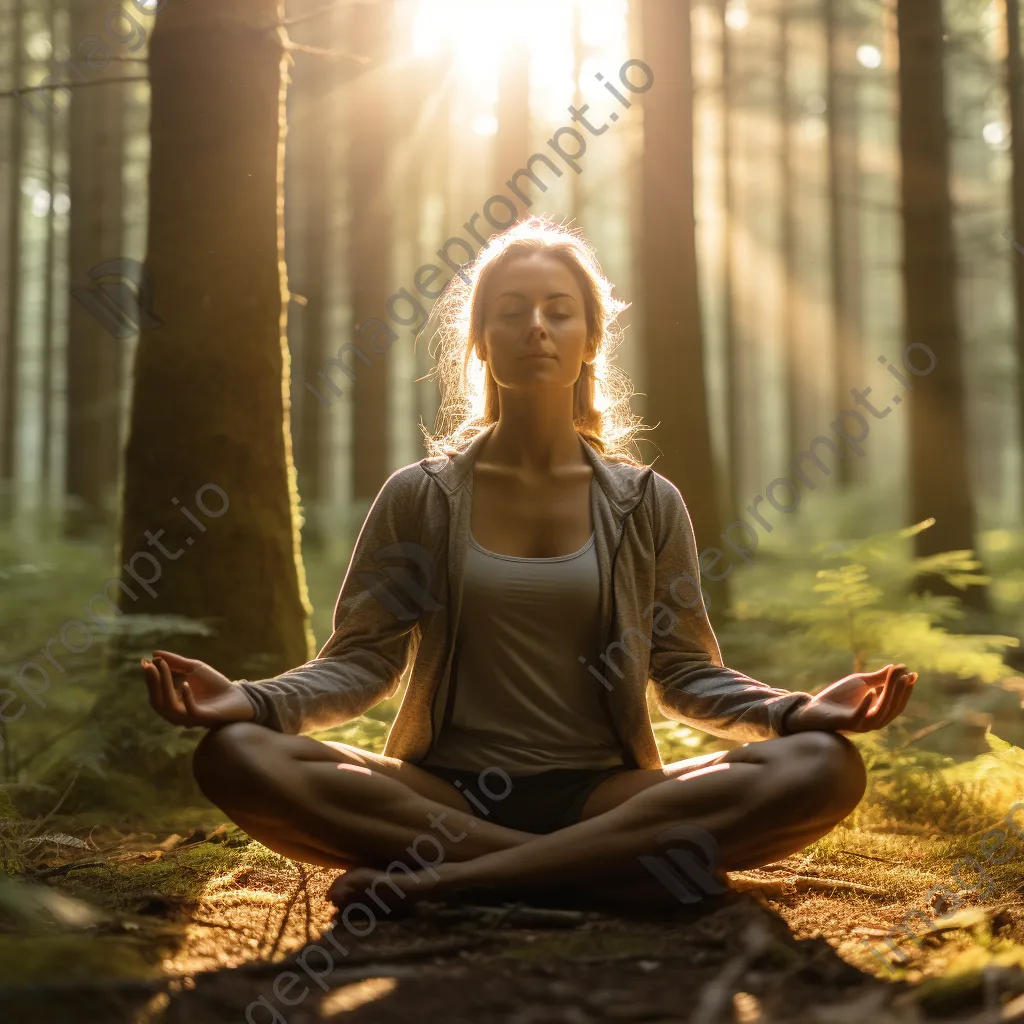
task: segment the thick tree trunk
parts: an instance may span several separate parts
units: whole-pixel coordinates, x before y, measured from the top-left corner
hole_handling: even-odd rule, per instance
[[[345,362],[356,378],[352,389],[353,439],[353,496],[361,513],[375,497],[390,471],[390,347],[397,342],[387,321],[386,304],[392,289],[392,242],[393,214],[387,192],[391,159],[393,106],[387,72],[379,69],[363,76],[352,85],[352,131],[349,151],[352,211],[349,262],[351,276],[352,342],[364,356],[345,355]],[[353,11],[355,52],[378,63],[385,57],[391,38],[394,13],[392,0],[356,6]],[[384,326],[369,324],[371,320],[384,321]]]
[[[323,58],[299,54],[292,75],[293,82],[290,124],[290,165],[295,167],[294,193],[302,210],[301,275],[291,286],[307,300],[294,314],[299,341],[293,347],[302,380],[295,378],[290,390],[296,409],[294,422],[295,460],[304,509],[303,542],[319,547],[324,543],[323,513],[329,494],[325,460],[332,412],[305,387],[301,380],[320,386],[317,376],[328,357],[327,318],[327,262],[330,222],[330,190],[329,172],[336,130],[332,122],[330,95],[333,68]],[[325,16],[315,20],[319,40],[332,39],[332,23]],[[312,0],[298,9],[301,14],[308,5],[310,11],[322,6],[320,0]]]
[[[900,117],[899,122],[902,180],[905,334],[908,362],[920,372],[935,364],[927,375],[916,376],[903,364],[895,367],[913,386],[909,393],[911,513],[913,523],[934,516],[935,524],[917,535],[917,553],[922,556],[975,547],[975,517],[969,468],[961,335],[957,294],[957,274],[950,179],[949,135],[945,99],[942,0],[898,0]],[[917,590],[959,595],[977,608],[987,605],[987,591],[973,587],[961,592],[934,578],[924,577],[914,582]]]
[[[656,464],[658,471],[680,488],[692,516],[698,548],[714,545],[721,529],[716,494],[704,360],[695,241],[693,147],[693,87],[690,54],[690,2],[670,3],[650,2],[643,4],[643,53],[657,80],[643,96],[645,142],[642,161],[642,229],[639,240],[647,358],[647,422],[660,425],[652,437],[662,453]],[[714,613],[724,608],[727,601],[727,581],[706,584]]]
[[[73,299],[68,305],[68,341],[65,358],[66,373],[65,480],[66,505],[65,534],[80,538],[109,523],[109,508],[115,500],[121,459],[121,404],[125,338],[115,335],[109,321],[101,322],[88,307]],[[124,154],[124,116],[123,89],[114,86],[76,88],[69,110],[70,123],[69,152],[70,221],[69,228],[69,278],[73,288],[91,288],[90,270],[122,256],[123,234],[121,177]],[[108,6],[101,0],[72,4],[70,36],[75,42],[88,36]],[[104,301],[94,287],[92,297]],[[131,331],[131,323],[124,320],[125,329]]]
[[[143,330],[137,351],[129,437],[126,448],[119,561],[125,565],[120,605],[125,612],[171,614],[206,620],[216,631],[213,636],[182,638],[171,630],[161,631],[158,644],[207,661],[232,678],[260,679],[301,664],[314,654],[300,544],[288,398],[289,361],[285,332],[287,288],[283,267],[283,140],[286,79],[278,0],[218,0],[218,4],[168,3],[158,15],[151,37],[152,120],[147,264],[162,328]],[[158,576],[148,589],[136,577]]]

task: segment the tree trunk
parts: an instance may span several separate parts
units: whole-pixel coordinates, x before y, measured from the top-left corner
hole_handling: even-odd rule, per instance
[[[579,111],[585,101],[582,89],[582,69],[586,54],[582,36],[582,22],[583,16],[582,5],[576,3],[573,7],[572,19],[573,81],[574,85],[573,106]],[[571,210],[574,223],[578,226],[582,226],[582,219],[586,196],[580,174],[572,174],[570,182]]]
[[[1007,46],[1007,60],[1006,71],[1010,118],[1012,166],[1011,179],[1011,202],[1014,240],[1024,247],[1024,64],[1021,53],[1020,10],[1019,0],[1006,0]],[[1016,334],[1019,449],[1024,454],[1024,256],[1014,248],[1011,252],[1013,271],[1012,277],[1016,317]],[[1022,460],[1021,491],[1021,520],[1024,520],[1024,460]]]
[[[162,328],[143,329],[137,351],[130,428],[126,450],[119,560],[123,564],[121,610],[208,620],[215,635],[183,638],[173,630],[161,629],[156,646],[178,644],[183,653],[203,659],[231,677],[264,678],[306,662],[314,651],[301,553],[287,395],[289,360],[285,331],[288,288],[283,268],[283,143],[286,60],[278,27],[283,11],[277,0],[220,0],[216,5],[168,3],[159,13],[151,36],[152,138],[147,262]],[[160,576],[148,589],[135,577]]]
[[[858,178],[857,166],[859,157],[855,86],[849,59],[849,45],[838,15],[838,0],[824,0],[824,19],[826,43],[826,91],[828,194],[830,238],[831,324],[834,359],[834,384],[836,411],[849,405],[851,389],[861,386],[863,373],[859,331],[859,301],[857,290],[859,220],[853,204]],[[857,475],[853,458],[837,459],[837,484],[843,488],[854,482]]]
[[[327,358],[327,261],[330,221],[330,193],[329,169],[335,132],[324,128],[331,124],[331,66],[321,57],[297,54],[297,65],[293,71],[292,110],[289,127],[291,161],[296,179],[291,186],[303,212],[301,244],[301,276],[291,285],[307,301],[296,313],[298,341],[291,350],[297,353],[301,379],[294,379],[290,389],[294,408],[295,460],[304,509],[303,542],[320,548],[324,542],[323,509],[329,497],[325,458],[332,412],[303,385],[302,379],[318,386],[317,375]],[[319,40],[336,38],[330,21],[323,17],[315,20]],[[299,8],[300,13],[322,6],[320,0],[313,0]]]
[[[659,425],[653,439],[662,453],[655,464],[658,471],[678,486],[690,510],[699,549],[714,544],[720,533],[706,389],[695,241],[693,147],[693,87],[690,54],[690,3],[648,3],[642,6],[642,33],[645,58],[658,80],[643,96],[644,134],[640,260],[647,352],[647,422]],[[715,613],[727,606],[727,581],[706,584]]]
[[[975,517],[969,468],[961,335],[957,294],[957,276],[950,181],[949,135],[945,99],[942,0],[897,0],[900,107],[899,130],[902,171],[903,241],[906,363],[892,367],[909,381],[910,456],[911,516],[914,523],[933,516],[936,524],[916,536],[917,553],[922,556],[975,547]],[[980,608],[987,606],[987,590],[975,586],[961,592],[934,577],[924,576],[915,581],[915,590],[962,596],[967,603]],[[915,376],[909,366],[924,370],[935,363],[927,375]]]
[[[736,320],[736,291],[734,285],[734,243],[736,208],[733,174],[734,145],[733,140],[733,107],[734,103],[732,42],[726,18],[728,7],[728,0],[720,0],[718,11],[721,37],[720,50],[721,65],[720,71],[721,119],[722,142],[720,150],[722,202],[722,260],[723,344],[725,365],[727,416],[728,499],[727,508],[732,516],[741,515],[745,413],[747,406],[743,376],[744,354],[741,350]]]
[[[495,149],[495,167],[492,175],[496,194],[507,191],[505,182],[516,169],[523,166],[529,155],[530,121],[529,91],[530,87],[529,62],[529,52],[525,40],[515,39],[503,48],[500,61],[499,80],[498,120],[499,127]]]
[[[56,123],[54,114],[51,110],[47,122],[46,169],[46,189],[49,200],[47,215],[43,314],[42,379],[41,426],[40,493],[41,505],[47,529],[51,523],[52,466],[53,370],[54,304],[54,280],[56,248],[55,225],[55,165]],[[47,0],[47,18],[51,40],[57,40],[57,10],[55,0]]]
[[[6,264],[6,309],[3,323],[4,335],[0,342],[0,523],[9,523],[15,514],[16,465],[15,458],[18,423],[19,329],[21,306],[20,266],[21,222],[23,197],[21,187],[25,111],[20,97],[9,104],[11,122],[9,154],[11,177],[8,194]],[[22,0],[15,0],[12,39],[12,78],[17,86],[21,86],[24,63],[24,9]]]
[[[351,275],[352,342],[364,356],[346,355],[345,360],[356,377],[352,389],[353,431],[353,496],[361,514],[373,500],[390,472],[390,350],[396,332],[386,323],[386,304],[391,292],[393,215],[387,191],[391,159],[393,106],[387,73],[378,67],[352,84],[350,163],[352,216],[349,263]],[[389,48],[394,13],[392,0],[380,0],[376,3],[358,5],[353,11],[355,52],[381,63]],[[369,321],[385,321],[380,327]]]
[[[114,319],[98,318],[94,309],[73,298],[68,305],[68,340],[65,357],[66,372],[65,471],[66,512],[64,530],[68,537],[84,537],[109,524],[109,507],[115,502],[121,458],[121,411],[125,335],[132,336],[135,324],[114,312]],[[68,274],[73,289],[82,289],[101,308],[107,303],[94,285],[90,270],[123,256],[122,167],[124,152],[124,90],[118,86],[76,87],[69,109],[69,176],[70,206]],[[76,43],[89,35],[108,6],[104,0],[91,0],[71,6],[70,38]]]
[[[786,454],[792,459],[803,447],[801,435],[801,403],[800,358],[795,296],[798,271],[797,257],[796,192],[792,143],[794,114],[790,83],[790,50],[789,39],[791,16],[783,4],[778,13],[778,49],[777,53],[778,107],[780,130],[779,168],[780,180],[780,257],[782,268],[782,294],[781,298],[786,427]]]

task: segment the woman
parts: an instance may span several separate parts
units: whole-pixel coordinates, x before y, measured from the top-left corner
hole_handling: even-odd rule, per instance
[[[780,691],[725,667],[700,594],[697,550],[689,514],[675,486],[627,454],[638,424],[628,412],[629,383],[609,362],[622,309],[586,241],[533,217],[490,241],[465,276],[456,276],[438,303],[445,399],[439,435],[428,439],[432,457],[397,471],[384,485],[362,527],[335,609],[333,635],[315,660],[270,680],[233,682],[205,664],[160,650],[143,666],[153,707],[171,723],[212,727],[195,752],[195,774],[205,794],[256,840],[293,859],[347,869],[330,894],[343,907],[398,866],[407,872],[410,900],[478,886],[511,893],[568,885],[596,900],[669,896],[645,866],[665,836],[693,827],[712,837],[719,874],[782,859],[827,833],[857,805],[866,787],[865,769],[855,745],[841,733],[881,729],[903,711],[917,676],[901,664],[846,677],[813,695]],[[650,680],[662,713],[716,735],[747,741],[736,749],[663,765],[645,702]],[[407,669],[408,688],[382,755],[298,735],[353,719],[396,692]]]

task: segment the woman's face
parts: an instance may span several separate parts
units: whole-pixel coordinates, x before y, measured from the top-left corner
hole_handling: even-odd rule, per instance
[[[497,384],[506,389],[570,388],[577,382],[583,362],[594,359],[593,347],[588,344],[583,291],[571,270],[560,260],[541,251],[514,257],[490,276],[483,295],[483,321],[482,340],[477,350],[478,356],[486,361]]]

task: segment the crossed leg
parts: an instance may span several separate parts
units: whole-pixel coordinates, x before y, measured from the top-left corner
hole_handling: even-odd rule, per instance
[[[867,777],[857,748],[841,734],[814,731],[746,744],[729,751],[668,765],[660,770],[636,770],[607,779],[590,795],[579,823],[542,837],[475,818],[459,790],[412,764],[347,746],[280,734],[260,726],[240,722],[211,731],[196,750],[195,773],[203,792],[253,837],[274,850],[295,859],[347,870],[331,889],[331,897],[340,907],[357,899],[367,887],[384,878],[396,890],[386,870],[402,864],[414,888],[402,897],[417,900],[477,886],[515,890],[562,886],[589,889],[602,898],[614,891],[631,898],[669,899],[638,858],[659,853],[658,836],[676,824],[696,825],[713,835],[718,848],[718,869],[729,871],[762,865],[792,854],[832,830],[861,801]],[[433,848],[428,861],[420,848],[428,840]]]

